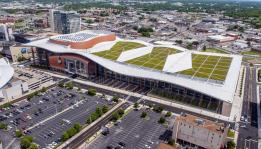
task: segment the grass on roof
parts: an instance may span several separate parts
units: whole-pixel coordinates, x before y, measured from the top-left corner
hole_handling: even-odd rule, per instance
[[[180,74],[189,75],[189,76],[202,78],[211,79],[215,80],[224,81],[226,77],[228,71],[232,60],[233,59],[229,57],[213,56],[203,55],[193,54],[192,57],[192,68],[190,69],[179,72]]]
[[[93,53],[95,55],[108,59],[113,60],[117,60],[117,59],[120,55],[122,52],[138,48],[146,46],[140,43],[134,42],[130,42],[120,41],[118,42],[109,50]]]
[[[249,51],[241,52],[241,54],[246,55],[254,55],[261,56],[261,51],[256,51],[253,50]]]
[[[144,67],[152,68],[153,69],[162,70],[164,66],[168,55],[174,54],[179,52],[181,51],[172,48],[162,47],[154,47],[151,53],[126,61],[126,63],[127,63]]]
[[[225,54],[229,53],[225,51],[220,49],[214,48],[208,48],[204,51],[202,52],[208,52],[217,53],[221,53]]]

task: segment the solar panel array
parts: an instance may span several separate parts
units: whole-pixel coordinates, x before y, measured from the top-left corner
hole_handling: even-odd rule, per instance
[[[97,36],[97,35],[85,33],[78,33],[76,34],[72,34],[59,36],[54,39],[60,40],[69,41],[75,42],[84,41],[86,40],[94,37]]]

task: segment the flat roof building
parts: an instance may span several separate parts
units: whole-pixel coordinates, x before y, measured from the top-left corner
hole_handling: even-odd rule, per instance
[[[174,122],[173,133],[172,138],[177,142],[181,144],[187,144],[191,146],[196,146],[208,149],[219,149],[224,146],[225,141],[227,136],[228,128],[230,128],[223,123],[219,123],[201,118],[199,117],[187,114],[183,114],[178,117],[177,116]]]

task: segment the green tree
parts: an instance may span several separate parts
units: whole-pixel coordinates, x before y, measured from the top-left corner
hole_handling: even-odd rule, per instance
[[[181,40],[176,40],[175,42],[179,44],[182,44],[184,42]]]
[[[142,112],[141,117],[141,118],[145,118],[147,115],[147,113],[146,112]]]
[[[103,113],[106,113],[109,109],[110,108],[106,105],[103,105],[102,110]]]
[[[63,142],[69,139],[69,136],[67,132],[64,132],[61,138],[61,139]]]
[[[95,111],[98,117],[101,117],[103,113],[102,110],[102,108],[98,107],[97,106]]]
[[[59,87],[63,88],[64,86],[64,82],[59,82],[58,85]]]
[[[0,129],[8,130],[7,129],[7,124],[0,122]]]
[[[166,122],[164,121],[166,121],[164,117],[160,117],[160,120],[159,118],[158,123],[162,124]]]
[[[46,92],[47,90],[46,86],[45,88],[44,86],[41,90],[42,93]]]
[[[169,111],[168,111],[165,116],[165,117],[169,117],[173,114]]]
[[[114,100],[112,101],[118,103],[119,99],[119,97],[117,96],[113,96],[112,100]]]
[[[136,110],[139,106],[140,105],[136,102],[134,105],[134,107]]]
[[[175,144],[175,140],[173,139],[169,139],[168,144],[172,146],[176,145]]]
[[[73,127],[74,127],[77,133],[80,132],[80,131],[82,127],[80,123],[75,123]]]
[[[26,149],[30,147],[33,140],[34,139],[30,136],[25,136],[21,138],[20,145],[21,149]]]
[[[66,88],[70,90],[73,89],[73,83],[71,82],[69,82],[65,84]]]
[[[67,132],[69,136],[69,138],[73,136],[77,133],[76,129],[73,127],[69,129],[68,128]]]
[[[227,149],[235,149],[236,145],[234,141],[231,141],[227,142]]]
[[[38,149],[38,148],[37,144],[33,143],[31,143],[30,147],[27,149]]]
[[[114,112],[112,115],[112,121],[117,121],[120,117],[118,113],[119,112]]]
[[[92,88],[90,88],[87,93],[87,94],[91,96],[95,96],[96,94],[96,89]]]
[[[118,113],[121,118],[124,114],[124,110],[123,109],[119,109],[118,112]]]
[[[23,134],[21,130],[16,130],[15,132],[15,136],[19,138],[22,137]]]

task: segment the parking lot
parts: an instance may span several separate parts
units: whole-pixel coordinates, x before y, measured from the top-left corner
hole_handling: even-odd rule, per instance
[[[90,144],[88,145],[87,149],[94,149],[115,148],[138,149],[150,148],[155,149],[157,145],[158,144],[163,141],[167,141],[171,133],[166,125],[159,124],[158,122],[159,118],[163,115],[150,110],[149,109],[147,118],[144,119],[140,117],[142,112],[146,109],[137,111],[132,111],[127,115],[125,116],[119,124],[113,126],[113,127],[109,128],[109,134],[105,135],[102,135],[95,140]]]
[[[93,97],[89,96],[84,93],[79,93],[75,90],[68,90],[63,88],[55,87],[40,95],[34,97],[29,101],[24,100],[14,104],[9,108],[2,110],[0,117],[0,121],[8,125],[8,133],[14,137],[14,131],[17,129],[23,130],[27,134],[33,136],[34,142],[40,145],[40,148],[43,148],[54,142],[59,143],[59,139],[64,131],[65,131],[77,122],[83,125],[86,121],[86,119],[90,113],[94,112],[97,106],[108,105],[113,107],[114,103],[98,97]],[[55,115],[56,114],[58,115],[39,125],[38,124],[43,121]],[[8,144],[8,142],[6,143],[3,144]],[[60,112],[64,110],[64,112]]]

